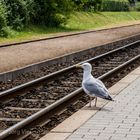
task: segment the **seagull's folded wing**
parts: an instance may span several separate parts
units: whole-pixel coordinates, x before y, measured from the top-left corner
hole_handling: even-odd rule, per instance
[[[90,79],[87,81],[83,82],[83,87],[84,85],[85,89],[89,91],[91,95],[93,94],[94,95],[101,98],[106,98],[108,96],[108,92],[106,90],[105,86],[103,86],[95,80],[91,79]]]
[[[106,90],[107,93],[108,91],[108,89],[107,89],[102,81],[98,79],[96,79],[97,84],[102,87]]]

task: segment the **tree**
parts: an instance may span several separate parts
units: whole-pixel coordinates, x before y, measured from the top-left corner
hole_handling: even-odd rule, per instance
[[[34,0],[36,4],[36,13],[34,17],[33,16],[33,20],[35,24],[44,24],[48,26],[56,26],[54,27],[61,25],[59,24],[64,23],[69,16],[70,13],[73,9],[73,4],[72,0],[49,0],[51,1],[47,0]]]
[[[87,11],[88,10],[94,9],[92,10],[97,11],[101,9],[102,0],[73,0],[77,6],[77,9],[79,9],[79,8]]]
[[[132,7],[135,6],[136,0],[128,0],[130,4]]]
[[[29,10],[27,8],[27,0],[4,0],[5,2],[5,4],[7,8],[8,13],[7,16],[8,26],[10,26],[15,29],[17,30],[21,30],[24,26],[25,25],[26,25],[29,19],[29,12],[28,12]]]
[[[7,26],[7,15],[6,4],[5,6],[4,1],[0,1],[0,36],[6,36],[5,32],[6,34],[5,29]]]

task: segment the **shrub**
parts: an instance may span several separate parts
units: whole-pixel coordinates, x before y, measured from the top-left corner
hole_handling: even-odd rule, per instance
[[[5,0],[6,5],[8,10],[8,26],[10,26],[15,29],[18,30],[20,30],[28,23],[29,19],[29,10],[27,8],[27,1],[25,0]]]
[[[8,27],[3,27],[1,31],[1,37],[5,37],[12,36],[11,33],[12,35],[11,31],[12,32],[11,28],[7,26]]]
[[[36,13],[34,17],[33,15],[33,20],[35,24],[43,24],[47,26],[56,26],[54,27],[61,25],[59,24],[64,23],[69,16],[69,13],[72,11],[73,7],[73,2],[70,0],[58,0],[60,1],[56,0],[50,0],[52,1],[43,0],[35,0],[36,6]]]
[[[74,2],[77,6],[77,10],[92,11],[90,10],[98,11],[102,8],[101,7],[102,0],[73,0]]]
[[[118,0],[114,1],[116,0],[103,0],[102,3],[102,11],[129,11],[129,2],[128,1]]]
[[[4,35],[5,33],[4,29],[7,25],[7,19],[6,21],[7,13],[6,8],[3,1],[1,1],[0,4],[0,36],[6,36]]]
[[[137,11],[140,11],[140,3],[138,3],[135,8],[136,8]]]

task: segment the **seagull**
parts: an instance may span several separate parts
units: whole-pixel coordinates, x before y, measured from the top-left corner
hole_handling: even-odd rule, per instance
[[[103,83],[103,82],[98,79],[93,77],[91,73],[92,69],[92,67],[90,63],[85,63],[81,64],[78,64],[77,63],[76,68],[83,68],[84,72],[83,73],[82,88],[83,88],[84,92],[90,96],[90,102],[89,107],[91,107],[91,103],[93,96],[95,99],[95,106],[96,108],[97,98],[98,97],[108,100],[113,101],[115,101],[112,98],[109,94],[109,93],[107,89]]]

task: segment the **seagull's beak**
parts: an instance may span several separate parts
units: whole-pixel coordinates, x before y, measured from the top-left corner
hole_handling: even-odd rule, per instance
[[[76,66],[76,68],[82,68],[82,65],[78,64],[74,66]]]

